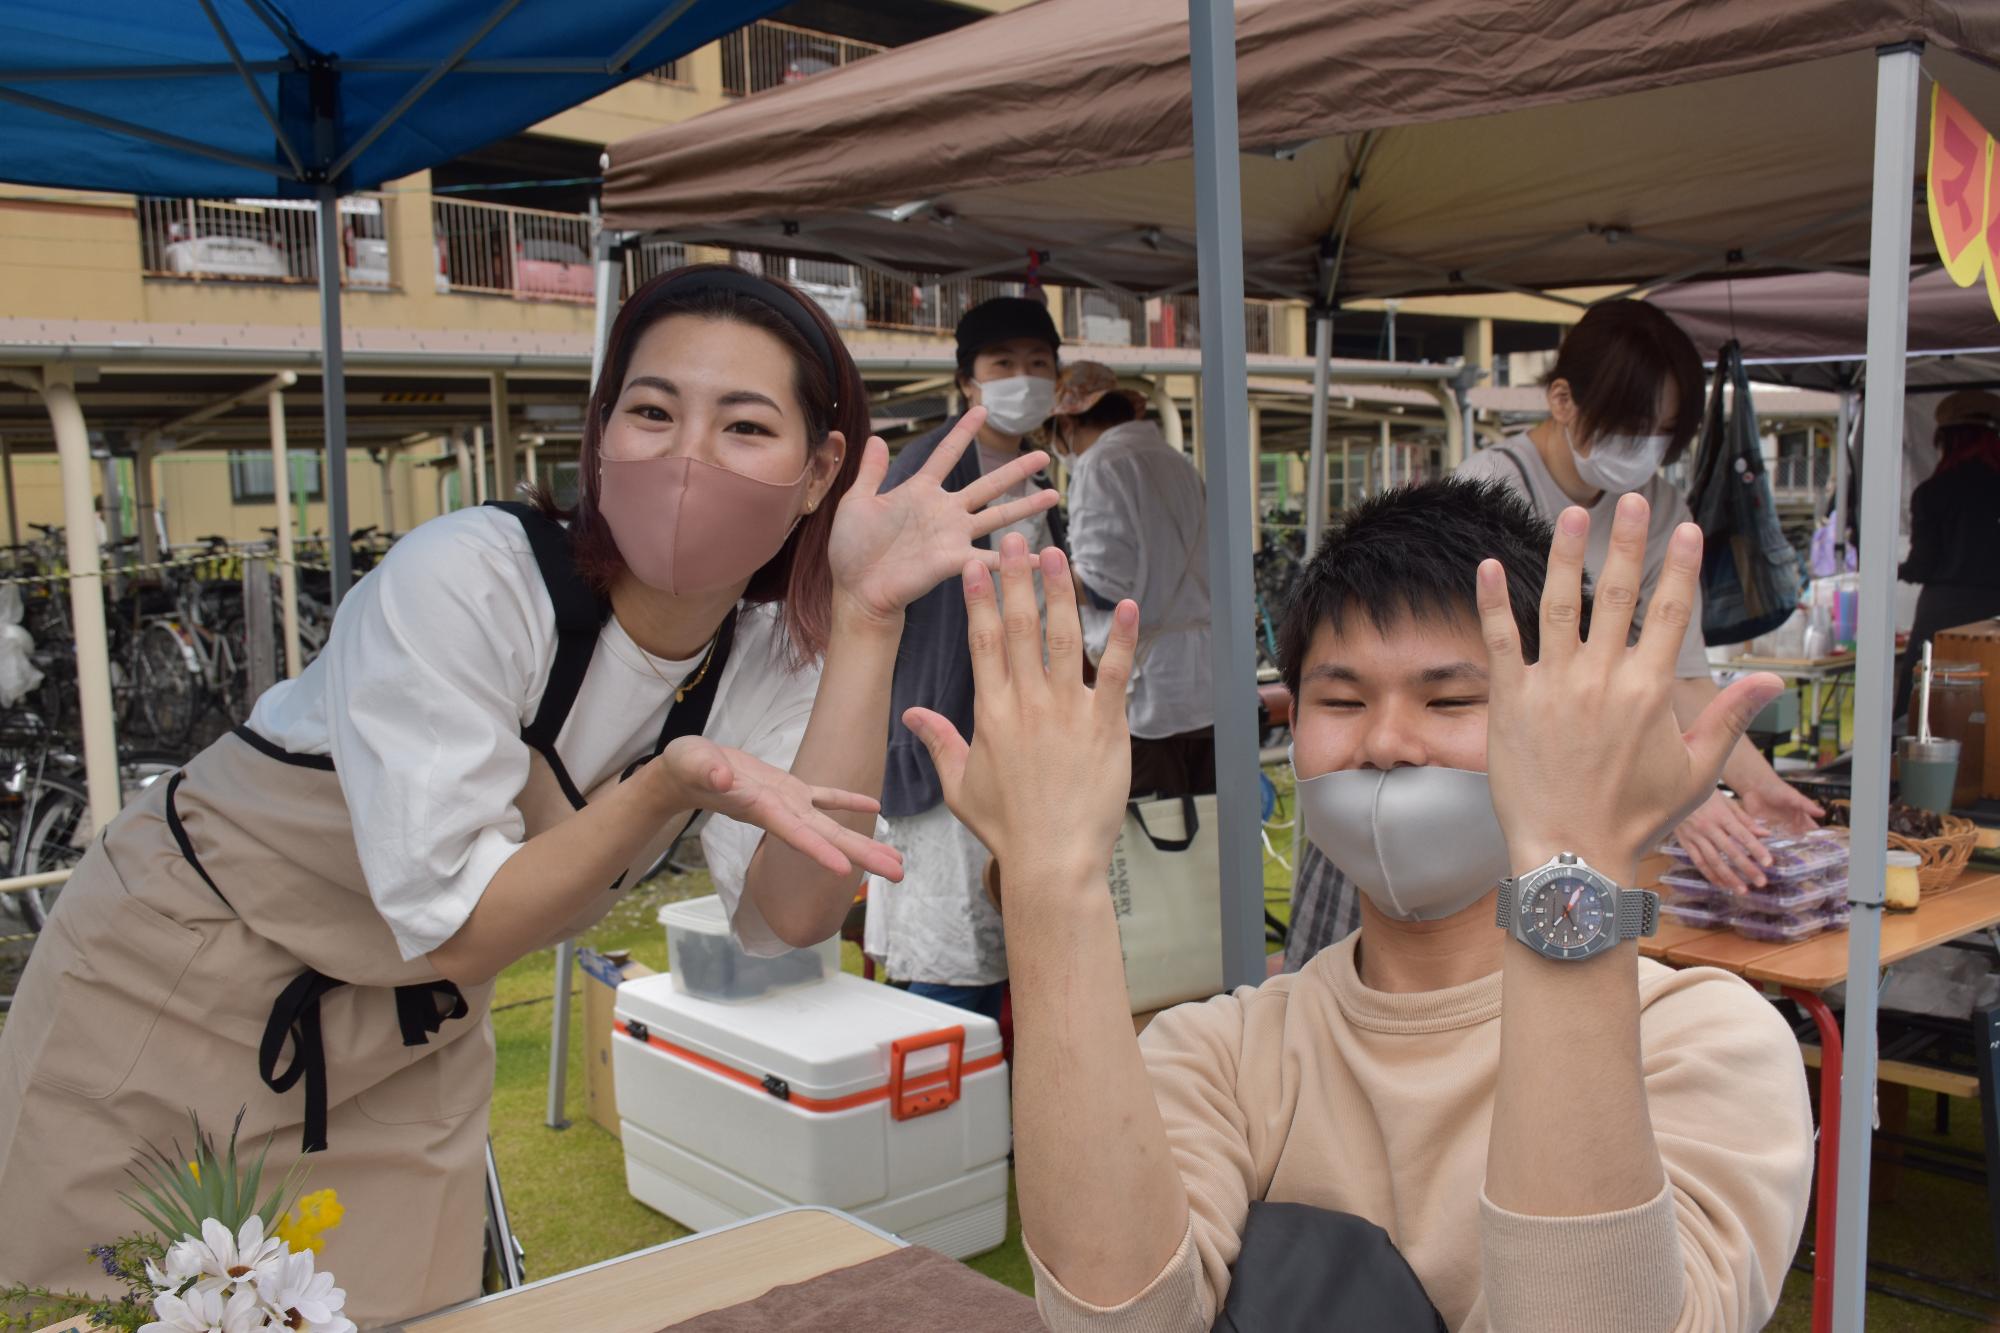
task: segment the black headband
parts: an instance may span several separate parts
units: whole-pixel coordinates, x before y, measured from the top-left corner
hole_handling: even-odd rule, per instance
[[[683,297],[709,291],[722,291],[750,297],[771,309],[787,322],[817,355],[828,374],[837,400],[842,388],[839,363],[823,330],[799,298],[783,287],[761,276],[737,268],[713,267],[686,273],[663,284],[652,293],[652,301],[656,302],[673,297]]]

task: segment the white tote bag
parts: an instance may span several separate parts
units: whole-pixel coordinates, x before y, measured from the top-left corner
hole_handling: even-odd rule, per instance
[[[1221,949],[1217,797],[1212,794],[1130,802],[1109,870],[1109,883],[1119,931],[1132,1013],[1139,1014],[1220,993],[1223,988]]]

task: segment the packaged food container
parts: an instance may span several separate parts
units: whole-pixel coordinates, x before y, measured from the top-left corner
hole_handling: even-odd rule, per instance
[[[840,972],[839,939],[830,939],[810,949],[790,950],[775,957],[754,957],[740,948],[730,932],[728,920],[719,899],[712,895],[664,905],[658,918],[666,928],[672,988],[705,999],[725,1002],[746,1001],[789,988],[815,983]]]
[[[1825,904],[1819,909],[1827,930],[1844,930],[1848,928],[1852,907],[1844,895]]]
[[[1845,899],[1847,878],[1844,868],[1837,878],[1827,877],[1790,881],[1773,880],[1761,888],[1752,888],[1741,897],[1746,911],[1768,914],[1800,915],[1837,897]]]
[[[1666,900],[1689,906],[1724,906],[1737,896],[1729,890],[1713,884],[1691,868],[1680,868],[1663,873],[1659,881]]]
[[[1831,876],[1845,877],[1849,857],[1847,830],[1836,828],[1814,829],[1801,836],[1766,839],[1763,845],[1772,855],[1772,864],[1763,868],[1767,879],[1773,882],[1787,882]],[[1690,853],[1676,842],[1663,844],[1660,850],[1685,865],[1692,866],[1693,859]]]
[[[1662,902],[1661,911],[1668,920],[1693,928],[1710,929],[1729,925],[1734,918],[1734,910],[1727,904],[1718,900],[1714,903],[1694,903],[1668,900]]]
[[[1731,924],[1740,935],[1756,940],[1774,943],[1790,943],[1810,938],[1826,929],[1827,923],[1824,913],[1813,911],[1798,916],[1752,912],[1739,914]]]

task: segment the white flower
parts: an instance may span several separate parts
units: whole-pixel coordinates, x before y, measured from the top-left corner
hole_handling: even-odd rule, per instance
[[[265,1237],[263,1220],[253,1213],[234,1236],[218,1219],[206,1219],[202,1224],[202,1238],[185,1237],[168,1251],[166,1275],[176,1289],[191,1276],[197,1278],[200,1288],[225,1292],[252,1287],[258,1274],[274,1267],[288,1251],[281,1240]]]
[[[181,1297],[165,1291],[155,1297],[154,1308],[159,1320],[142,1325],[139,1333],[258,1333],[272,1327],[252,1288],[244,1288],[225,1298],[223,1291],[197,1286]]]
[[[309,1333],[356,1333],[356,1325],[342,1314],[345,1292],[334,1286],[333,1274],[326,1272],[315,1273],[314,1254],[308,1250],[286,1255],[272,1268],[261,1272],[255,1281],[259,1299],[272,1311],[277,1326]]]
[[[202,1276],[202,1254],[206,1252],[202,1243],[190,1237],[178,1242],[166,1251],[164,1271],[150,1260],[146,1262],[145,1269],[148,1279],[154,1287],[162,1291],[177,1293],[188,1284]],[[220,1287],[220,1281],[210,1285]]]

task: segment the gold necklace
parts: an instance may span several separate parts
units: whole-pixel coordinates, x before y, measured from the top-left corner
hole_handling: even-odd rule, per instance
[[[635,642],[634,646],[638,648],[649,670],[663,683],[674,689],[675,704],[683,702],[687,694],[700,685],[710,668],[721,636],[721,627],[711,640],[696,671],[678,687],[673,686],[658,669],[651,654]]]

